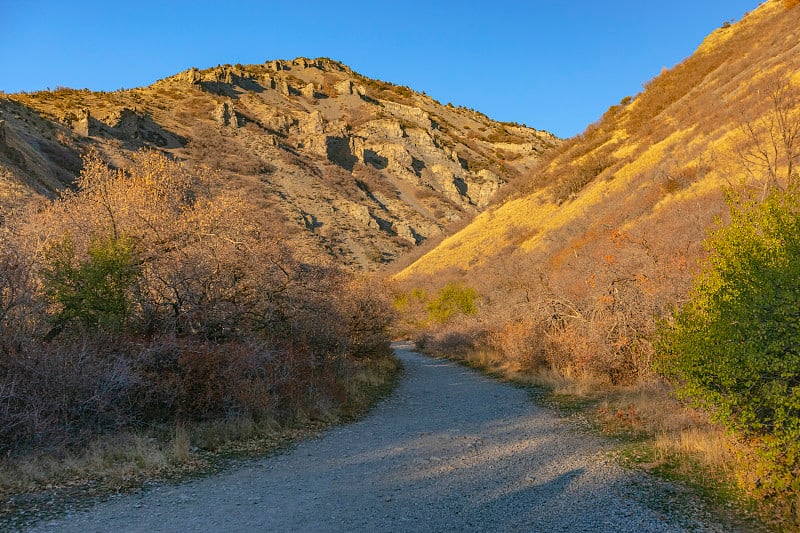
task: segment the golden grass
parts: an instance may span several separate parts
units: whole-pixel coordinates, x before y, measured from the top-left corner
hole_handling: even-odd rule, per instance
[[[714,31],[698,48],[697,55],[648,84],[648,90],[625,107],[615,106],[581,136],[568,142],[530,178],[545,187],[568,176],[569,170],[612,149],[612,156],[618,163],[603,171],[574,197],[559,206],[551,202],[541,188],[524,197],[514,199],[495,209],[491,216],[478,216],[471,225],[443,241],[440,246],[398,274],[398,280],[420,274],[431,274],[449,269],[474,270],[492,262],[490,256],[511,245],[530,251],[543,250],[556,237],[593,213],[594,209],[623,195],[645,190],[652,185],[652,175],[665,164],[675,168],[686,167],[701,154],[719,170],[708,173],[670,197],[654,199],[661,213],[675,200],[682,200],[691,195],[706,195],[726,184],[738,181],[744,172],[720,160],[719,156],[733,153],[739,140],[737,130],[736,95],[752,100],[762,94],[755,90],[766,80],[785,74],[800,81],[790,44],[779,44],[768,36],[770,31],[786,32],[796,14],[785,10],[781,2],[771,0],[734,25]],[[503,233],[514,226],[518,239]],[[532,236],[527,239],[519,238],[519,234]]]
[[[666,138],[659,142],[650,145],[631,162],[627,164],[615,172],[615,187],[621,188],[627,185],[627,182],[635,179],[650,171],[657,165],[663,161],[666,154],[672,149],[686,142],[691,136],[695,129],[694,126],[686,129],[675,131]]]
[[[443,240],[441,244],[397,275],[395,279],[402,280],[416,274],[431,274],[452,266],[479,265],[483,260],[507,246],[512,236],[508,236],[508,228],[517,227],[522,231],[526,228],[533,230],[544,225],[547,217],[557,211],[557,206],[545,200],[540,193],[522,198],[511,200],[498,208],[483,212],[467,227],[454,235]]]
[[[68,485],[98,478],[113,486],[125,485],[128,480],[137,473],[146,472],[152,473],[161,471],[177,459],[172,452],[173,445],[171,441],[161,442],[151,435],[127,433],[94,440],[81,450],[54,455],[43,452],[13,459],[6,459],[0,469],[0,494],[10,494],[35,490],[42,487],[51,488],[64,484]]]
[[[177,424],[175,430],[171,448],[172,456],[179,462],[188,462],[191,458],[191,438],[188,431],[186,429],[182,424]]]
[[[726,28],[719,28],[706,37],[698,48],[695,53],[702,54],[708,54],[723,46],[746,27],[758,24],[767,18],[774,15],[777,10],[783,9],[782,0],[767,0],[761,4],[758,8],[749,13],[738,22]]]
[[[639,144],[635,142],[630,142],[623,144],[613,153],[613,157],[619,160],[623,160],[628,158],[632,156],[637,153],[640,149]]]
[[[695,458],[703,465],[729,477],[733,474],[736,461],[736,457],[732,450],[733,444],[728,434],[723,430],[714,426],[706,426],[704,427],[693,427],[672,432],[660,433],[656,435],[654,444],[660,460],[666,461],[674,457],[688,457]]]

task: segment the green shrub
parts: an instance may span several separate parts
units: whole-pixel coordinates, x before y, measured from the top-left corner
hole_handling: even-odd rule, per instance
[[[112,236],[92,239],[87,250],[88,257],[84,259],[77,258],[75,247],[70,236],[66,234],[62,240],[51,245],[46,254],[47,265],[43,272],[46,294],[57,307],[54,318],[55,326],[59,330],[70,323],[76,323],[90,331],[101,330],[117,331],[124,325],[131,312],[131,289],[140,273],[134,262],[134,246],[132,240],[124,236]]]
[[[431,320],[439,323],[445,323],[453,317],[459,314],[468,315],[475,315],[477,312],[477,300],[478,296],[476,291],[469,287],[464,287],[455,283],[449,283],[437,292],[437,296],[426,305],[428,315]]]
[[[712,233],[706,243],[710,254],[702,273],[695,282],[690,301],[675,313],[671,324],[663,326],[660,337],[660,370],[678,381],[685,396],[711,409],[721,423],[762,444],[762,459],[773,465],[783,464],[783,469],[797,468],[800,432],[800,179],[796,174],[785,190],[773,189],[762,203],[736,194],[730,194],[731,224]],[[794,487],[773,487],[782,490],[800,490],[800,479],[795,478]],[[783,450],[776,456],[775,449]]]
[[[425,289],[415,288],[409,291],[403,291],[395,295],[392,302],[394,309],[398,311],[406,311],[411,307],[427,301],[428,297],[427,291]]]

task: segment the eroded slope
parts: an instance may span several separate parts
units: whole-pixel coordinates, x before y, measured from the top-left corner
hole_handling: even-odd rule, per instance
[[[72,181],[81,168],[80,155],[93,147],[114,165],[125,166],[132,150],[148,147],[167,152],[192,164],[204,164],[221,170],[220,186],[237,189],[283,217],[296,245],[313,255],[322,252],[354,267],[374,268],[440,232],[448,224],[481,211],[504,183],[530,171],[545,151],[559,142],[552,134],[513,124],[495,122],[480,113],[439,103],[407,88],[369,79],[332,60],[299,58],[292,61],[269,61],[260,65],[227,65],[205,70],[191,69],[143,88],[104,93],[67,89],[0,97],[0,206],[9,209],[42,195],[51,197]]]

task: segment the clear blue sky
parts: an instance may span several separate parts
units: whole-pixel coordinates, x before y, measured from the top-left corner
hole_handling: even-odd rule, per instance
[[[623,96],[638,94],[644,82],[691,54],[709,32],[759,6],[759,0],[521,0],[269,1],[176,1],[0,0],[0,90],[11,92],[39,90],[59,86],[105,90],[143,86],[193,66],[203,68],[228,63],[259,63],[268,59],[325,56],[342,61],[362,74],[424,91],[438,100],[477,109],[496,119],[523,123],[567,137],[580,132]]]

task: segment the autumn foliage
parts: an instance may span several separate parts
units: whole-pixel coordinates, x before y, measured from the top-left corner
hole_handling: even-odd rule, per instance
[[[216,191],[213,171],[189,168],[154,151],[141,151],[125,169],[112,169],[95,153],[86,157],[77,189],[35,211],[8,219],[0,236],[0,450],[7,454],[33,445],[78,443],[98,433],[162,422],[287,416],[299,410],[309,413],[342,399],[348,369],[359,360],[389,352],[385,332],[392,310],[373,286],[329,264],[304,261],[291,249],[279,223],[238,195]]]

